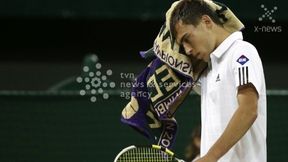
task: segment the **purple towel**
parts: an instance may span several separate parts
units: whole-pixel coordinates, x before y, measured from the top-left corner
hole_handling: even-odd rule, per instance
[[[177,72],[164,63],[159,58],[155,58],[136,78],[133,84],[131,100],[123,110],[122,112],[121,121],[126,124],[127,124],[139,132],[150,140],[152,144],[157,144],[167,148],[171,149],[176,139],[177,127],[176,119],[173,117],[176,110],[188,95],[191,90],[193,85],[193,81],[191,78]]]

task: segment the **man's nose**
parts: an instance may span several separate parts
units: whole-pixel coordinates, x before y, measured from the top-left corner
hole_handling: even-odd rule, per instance
[[[187,43],[183,43],[183,46],[186,54],[188,55],[192,55],[193,53],[193,48]]]

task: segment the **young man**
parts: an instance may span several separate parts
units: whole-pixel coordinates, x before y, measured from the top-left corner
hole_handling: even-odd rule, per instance
[[[255,47],[247,42],[243,41],[242,34],[240,31],[234,32],[230,32],[224,28],[224,24],[223,17],[215,12],[202,0],[183,0],[175,7],[170,20],[170,27],[172,35],[178,44],[183,46],[187,55],[193,59],[197,58],[208,62],[209,67],[201,77],[201,118],[202,122],[201,149],[201,158],[195,162],[267,162],[266,139],[266,90],[262,63]]]

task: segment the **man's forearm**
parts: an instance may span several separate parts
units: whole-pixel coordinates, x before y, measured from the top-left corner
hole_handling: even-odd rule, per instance
[[[212,156],[216,159],[220,159],[225,153],[229,151],[231,147],[237,143],[244,135],[247,131],[252,125],[256,119],[257,117],[257,111],[251,111],[246,109],[248,108],[243,108],[239,107],[236,111],[228,124],[228,125],[224,131],[224,132],[216,142],[210,149],[207,154],[208,156]]]

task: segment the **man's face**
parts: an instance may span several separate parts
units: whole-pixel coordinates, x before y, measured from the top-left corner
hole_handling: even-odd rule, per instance
[[[177,43],[178,43],[184,47],[186,54],[190,56],[206,62],[210,61],[209,60],[209,56],[210,54],[213,50],[214,49],[212,35],[211,31],[204,22],[200,21],[200,23],[196,26],[195,26],[191,24],[186,24],[181,21],[181,20],[175,25],[176,31],[176,39]]]

